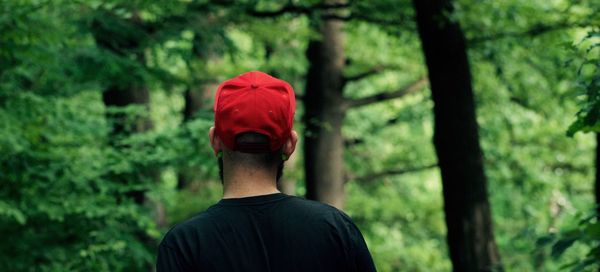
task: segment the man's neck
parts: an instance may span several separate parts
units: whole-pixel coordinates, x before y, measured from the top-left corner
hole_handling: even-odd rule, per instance
[[[246,170],[247,171],[242,170],[236,171],[230,175],[224,175],[224,192],[223,199],[232,198],[239,198],[271,194],[281,192],[276,188],[275,176],[270,173],[267,173],[262,171]]]

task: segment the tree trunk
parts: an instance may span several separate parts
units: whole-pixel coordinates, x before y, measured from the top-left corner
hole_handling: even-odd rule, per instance
[[[345,62],[344,49],[343,21],[324,18],[319,23],[319,28],[321,39],[310,41],[306,53],[309,63],[305,94],[303,101],[305,108],[303,119],[305,125],[304,138],[304,150],[306,193],[307,198],[327,203],[341,209],[344,205],[343,148],[342,125],[345,113],[343,107],[343,80],[342,70]],[[339,3],[331,1],[327,4]]]
[[[480,147],[469,64],[467,55],[464,35],[459,24],[448,16],[452,11],[452,3],[448,0],[412,0],[416,11],[416,19],[428,70],[434,105],[435,124],[434,131],[434,143],[442,176],[444,207],[446,217],[448,246],[454,270],[462,272],[479,271],[493,271],[502,270],[499,254],[494,240],[491,216],[487,193],[487,181],[484,171],[482,151]]]

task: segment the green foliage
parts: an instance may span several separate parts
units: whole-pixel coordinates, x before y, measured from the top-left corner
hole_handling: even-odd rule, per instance
[[[198,164],[211,154],[200,155],[207,145],[205,134],[211,122],[201,118],[172,130],[154,131],[122,138],[111,144],[110,138],[111,124],[106,119],[106,113],[113,110],[134,114],[140,113],[139,107],[120,109],[108,109],[103,105],[101,91],[112,79],[152,81],[155,69],[97,47],[77,16],[68,15],[80,13],[98,15],[92,7],[59,1],[3,1],[1,8],[7,16],[2,16],[0,22],[2,50],[0,56],[0,167],[0,231],[6,236],[0,246],[0,271],[144,271],[153,266],[156,241],[161,235],[153,217],[151,204],[140,206],[126,195],[132,190],[146,190],[154,202],[160,201],[158,193],[152,193],[156,186],[154,179],[147,177],[148,169],[163,169],[176,168],[183,164]],[[215,167],[207,167],[205,173],[215,175]],[[119,180],[115,176],[129,176],[131,180]],[[166,78],[154,77],[162,82]]]
[[[576,75],[576,83],[574,87],[578,96],[581,109],[577,112],[575,121],[571,123],[566,134],[572,138],[578,131],[600,133],[600,17],[597,13],[600,9],[600,5],[596,4],[586,3],[591,10],[595,10],[596,14],[591,16],[589,21],[586,25],[586,34],[575,43],[566,43],[565,47],[571,55],[567,65]],[[551,235],[540,243],[541,247],[552,242],[551,256],[556,259],[564,255],[565,251],[577,243],[585,245],[588,252],[565,257],[570,262],[560,267],[572,271],[597,271],[600,266],[600,224],[598,220],[598,216],[595,212],[579,221],[577,225],[563,228],[558,235]]]
[[[122,166],[128,163],[120,152],[107,148],[105,143],[106,125],[103,120],[101,103],[89,103],[86,108],[82,102],[94,98],[94,93],[85,93],[72,97],[43,98],[32,93],[16,92],[3,96],[2,116],[7,116],[3,121],[7,133],[3,135],[0,179],[3,183],[1,193],[3,206],[1,230],[6,234],[5,241],[0,248],[2,270],[19,271],[33,269],[29,265],[34,263],[39,270],[69,270],[78,269],[89,270],[140,269],[152,258],[143,242],[143,237],[157,237],[157,233],[152,219],[144,214],[145,210],[122,198],[122,186],[105,178],[110,173],[116,171],[128,171]],[[128,259],[124,263],[118,259]]]
[[[571,136],[578,131],[588,132],[593,131],[597,132],[600,131],[600,29],[600,18],[594,29],[590,30],[581,41],[577,44],[569,46],[575,56],[572,61],[577,65],[578,84],[577,85],[579,91],[578,94],[584,97],[580,110],[577,114],[577,119],[568,129],[567,134]]]
[[[196,164],[210,156],[198,154],[207,144],[205,133],[211,123],[199,119],[174,130],[133,135],[118,142],[116,148],[108,145],[107,136],[109,129],[104,119],[105,111],[97,93],[87,92],[67,97],[41,97],[33,93],[20,92],[3,95],[3,106],[1,112],[3,128],[0,164],[0,178],[2,182],[0,209],[1,231],[7,236],[0,247],[2,270],[11,271],[29,270],[31,263],[41,270],[146,270],[153,262],[154,241],[160,236],[149,207],[136,204],[124,194],[132,189],[153,190],[155,186],[152,179],[143,179],[145,170],[177,166],[185,163]],[[126,183],[110,178],[116,174],[128,174],[137,178]],[[214,167],[204,171],[215,174]]]
[[[307,62],[304,56],[308,39],[316,35],[309,27],[309,16],[291,12],[275,18],[257,18],[242,15],[250,9],[276,10],[287,5],[288,1],[240,1],[215,4],[209,1],[58,1],[1,1],[0,29],[0,229],[6,239],[0,245],[0,271],[148,271],[153,265],[156,244],[168,228],[213,204],[221,197],[221,185],[206,134],[212,122],[210,93],[203,103],[204,109],[183,123],[184,91],[226,79],[248,70],[265,70],[290,81],[300,95],[303,91]],[[597,5],[592,1],[463,1],[457,1],[457,15],[468,37],[481,140],[484,150],[496,239],[507,271],[560,271],[567,268],[590,270],[598,265],[598,222],[592,219],[579,220],[575,214],[592,208],[593,142],[589,135],[564,136],[573,114],[582,108],[569,132],[596,130],[599,104]],[[372,179],[359,179],[391,170],[408,170],[437,163],[432,144],[432,106],[427,88],[403,98],[349,110],[342,132],[349,142],[344,154],[348,178],[346,210],[362,229],[379,271],[450,271],[451,264],[447,256],[440,176],[434,167],[401,175],[380,175]],[[356,75],[376,67],[385,67],[384,72],[347,84],[345,93],[350,99],[396,90],[426,74],[409,1],[351,1],[345,30],[347,63],[344,75]],[[101,93],[109,86],[144,87],[150,90],[150,106],[105,107]],[[141,116],[153,121],[153,130],[115,137],[107,113],[123,113],[131,123]],[[297,193],[303,193],[301,156],[295,165],[286,166],[286,177],[297,184]],[[197,176],[184,190],[176,188],[180,173],[191,168]],[[145,191],[146,201],[142,206],[127,196],[133,190]],[[319,1],[291,1],[307,8]],[[546,31],[543,26],[574,25]],[[167,225],[158,215],[165,210]],[[572,99],[577,91],[583,99]],[[298,120],[303,110],[299,101]]]
[[[595,212],[590,215],[582,218],[581,214],[577,216],[579,221],[576,225],[565,227],[559,234],[551,234],[539,238],[537,242],[538,250],[545,250],[545,247],[550,247],[551,257],[555,259],[561,258],[568,250],[573,251],[571,248],[578,244],[583,244],[589,249],[586,254],[579,253],[571,256],[567,256],[571,261],[563,265],[561,268],[562,269],[574,272],[583,271],[596,271],[600,265],[600,245],[597,244],[600,239],[600,224],[596,219]]]
[[[577,135],[573,138],[567,137],[564,132],[578,106],[574,98],[577,76],[573,65],[566,65],[572,54],[563,46],[578,41],[579,26],[594,19],[593,9],[587,2],[556,1],[552,2],[520,1],[508,1],[478,5],[464,0],[460,6],[459,18],[465,27],[471,47],[470,52],[478,105],[478,120],[484,149],[496,238],[505,268],[510,271],[560,271],[566,259],[577,259],[590,248],[585,245],[576,243],[563,259],[554,259],[548,250],[537,250],[535,244],[536,239],[570,226],[577,211],[588,210],[594,205],[592,194],[594,162],[593,154],[594,146],[593,138],[588,135]]]

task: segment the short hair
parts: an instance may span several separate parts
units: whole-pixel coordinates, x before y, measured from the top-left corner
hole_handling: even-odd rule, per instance
[[[282,161],[282,149],[271,152],[249,153],[239,151],[225,150],[229,160],[236,165],[241,165],[262,168],[269,169],[275,166]],[[236,136],[235,145],[269,145],[269,138],[265,135],[253,132],[247,132]]]
[[[269,170],[276,168],[277,169],[276,180],[278,183],[283,173],[283,167],[284,161],[282,157],[282,149],[271,152],[255,153],[247,153],[225,149],[223,152],[229,163],[231,163],[234,167],[245,166],[243,167],[259,168]],[[265,135],[253,132],[247,132],[236,136],[236,144],[248,145],[257,144],[269,144],[269,138]],[[218,158],[219,174],[222,182],[223,182],[223,158]]]

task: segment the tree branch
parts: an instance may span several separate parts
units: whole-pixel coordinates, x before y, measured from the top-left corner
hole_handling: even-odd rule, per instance
[[[351,138],[349,139],[344,139],[344,147],[347,148],[352,147],[352,146],[364,143],[364,139],[360,138]]]
[[[247,13],[252,16],[261,18],[270,17],[277,17],[286,14],[290,13],[297,14],[307,14],[311,12],[311,8],[309,7],[303,7],[291,5],[285,5],[285,6],[277,10],[269,11],[264,11],[254,10],[248,9]]]
[[[361,98],[353,99],[346,99],[345,103],[345,107],[348,108],[359,107],[383,101],[401,97],[416,91],[428,84],[428,77],[424,77],[418,80],[417,80],[398,90],[391,92],[385,92]]]
[[[385,19],[367,16],[362,14],[357,13],[353,13],[345,16],[343,16],[332,14],[325,15],[321,18],[326,19],[344,21],[349,21],[356,20],[371,23],[377,24],[383,26],[406,27],[407,20],[403,19],[404,18],[391,20],[392,19]]]
[[[438,164],[431,164],[422,166],[415,167],[411,167],[403,169],[391,169],[380,172],[377,172],[358,177],[349,177],[348,181],[352,180],[358,182],[372,182],[376,180],[387,176],[396,175],[400,175],[408,173],[418,172],[438,167]]]
[[[264,18],[265,17],[277,17],[286,14],[290,13],[295,14],[309,14],[316,10],[324,10],[345,8],[351,5],[347,3],[331,4],[327,4],[322,3],[309,6],[299,6],[291,4],[287,4],[281,8],[277,10],[267,11],[254,10],[250,9],[246,11],[251,16]]]
[[[377,132],[386,127],[394,125],[398,123],[399,119],[398,117],[393,117],[395,118],[388,119],[383,125],[374,127],[374,128],[369,129],[371,135],[372,135]],[[345,148],[349,148],[354,146],[357,145],[362,144],[365,142],[364,138],[350,138],[344,140],[344,144]]]
[[[252,16],[261,18],[278,17],[287,14],[302,14],[306,15],[311,14],[315,11],[320,10],[331,10],[347,8],[353,7],[351,1],[347,3],[329,4],[321,3],[308,6],[300,6],[292,4],[286,4],[280,9],[268,11],[269,10],[255,10],[251,8],[247,9],[246,13]],[[409,18],[391,19],[386,19],[378,18],[359,13],[352,12],[348,15],[328,14],[321,15],[321,18],[325,20],[337,20],[346,21],[357,20],[387,26],[391,26],[396,27],[405,25]]]
[[[350,76],[344,77],[343,80],[344,84],[348,83],[349,82],[361,80],[367,77],[374,75],[383,71],[387,68],[385,65],[376,65],[370,69],[358,74]]]
[[[490,34],[477,37],[472,37],[467,40],[467,44],[470,46],[476,45],[490,41],[493,41],[506,38],[533,37],[541,35],[549,32],[566,29],[573,28],[582,27],[586,27],[588,24],[579,22],[577,23],[572,23],[562,22],[555,24],[537,24],[527,30],[518,32],[517,31],[503,32]]]

